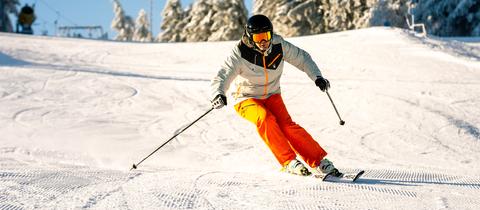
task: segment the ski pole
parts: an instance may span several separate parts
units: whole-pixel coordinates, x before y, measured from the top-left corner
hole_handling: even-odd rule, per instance
[[[327,95],[330,100],[331,104],[332,104],[335,111],[340,121],[339,120],[339,124],[343,126],[345,123],[346,122],[342,120],[336,107],[327,89],[326,91],[325,91]]]
[[[181,131],[177,133],[164,143],[160,146],[154,150],[154,151],[144,158],[139,162],[137,164],[133,164],[132,168],[129,170],[137,169],[138,166],[144,161],[156,152],[161,148],[164,146],[176,137],[198,121],[214,109],[213,107],[210,109],[202,115],[187,126],[181,130]]]

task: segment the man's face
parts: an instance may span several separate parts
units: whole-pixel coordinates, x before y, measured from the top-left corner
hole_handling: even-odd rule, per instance
[[[264,40],[259,43],[255,43],[258,48],[263,52],[267,50],[268,50],[268,49],[270,45],[270,41],[269,41]]]
[[[259,34],[253,34],[252,37],[253,41],[258,48],[262,51],[267,51],[270,45],[272,36],[270,31],[266,31],[268,32],[257,33]]]

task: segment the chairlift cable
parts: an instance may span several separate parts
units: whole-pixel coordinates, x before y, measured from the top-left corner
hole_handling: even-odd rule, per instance
[[[76,26],[79,25],[77,24],[69,18],[65,16],[60,12],[54,8],[49,4],[45,1],[44,0],[40,0],[45,6],[54,12],[60,17],[64,19],[68,22]]]

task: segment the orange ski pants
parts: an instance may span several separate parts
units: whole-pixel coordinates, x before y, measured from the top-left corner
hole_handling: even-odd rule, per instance
[[[255,99],[253,98],[247,99],[235,105],[235,109],[239,115],[256,125],[258,133],[270,149],[280,164],[284,166],[292,160],[296,158],[296,153],[301,156],[304,161],[312,168],[318,166],[320,162],[327,154],[324,150],[311,136],[306,130],[299,125],[293,122],[287,110],[280,94],[276,94],[264,99]]]

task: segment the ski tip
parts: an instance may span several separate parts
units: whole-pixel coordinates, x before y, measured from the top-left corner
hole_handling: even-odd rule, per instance
[[[364,174],[365,172],[363,169],[362,171],[358,172],[354,179],[352,181],[354,182]]]
[[[335,172],[331,172],[326,174],[325,174],[322,179],[322,181],[327,181],[325,180]]]

